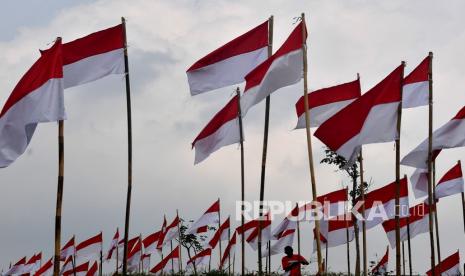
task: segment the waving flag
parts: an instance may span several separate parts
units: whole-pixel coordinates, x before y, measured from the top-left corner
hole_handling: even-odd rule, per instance
[[[32,66],[21,79],[13,90],[6,102],[0,114],[0,167],[6,167],[15,161],[18,157],[24,153],[31,140],[38,123],[47,122],[52,122],[66,119],[64,103],[63,83],[62,47],[60,37],[50,49],[43,51],[41,56]]]
[[[150,260],[151,254],[144,254],[146,253],[142,254],[141,259],[141,267],[142,271],[149,271],[150,269]]]
[[[61,269],[59,273],[60,276],[63,275],[68,276],[72,274],[73,274],[74,268],[73,260],[73,256],[69,256],[66,260]]]
[[[88,239],[82,242],[76,246],[76,260],[79,260],[80,262],[94,259],[98,259],[102,250],[102,246],[103,240],[102,233],[100,233],[95,236]]]
[[[40,253],[33,255],[27,262],[24,266],[22,270],[22,274],[27,274],[37,270],[40,268],[40,264],[42,259],[42,254],[40,251]]]
[[[110,244],[108,252],[106,258],[105,258],[107,261],[113,258],[113,252],[116,250],[118,250],[119,231],[119,228],[117,228],[116,232]]]
[[[459,251],[457,251],[457,252],[448,257],[440,262],[435,268],[435,275],[448,276],[452,276],[461,275],[460,270],[460,260]],[[429,276],[433,275],[431,271],[432,270],[426,271],[426,275]]]
[[[208,243],[211,248],[214,249],[218,243],[218,242],[226,240],[228,240],[228,232],[230,228],[230,218],[228,217],[220,226]]]
[[[320,233],[325,237],[328,247],[334,247],[345,244],[353,240],[354,236],[354,222],[351,214],[344,214],[340,216],[327,219],[322,219],[320,222]],[[349,240],[347,240],[347,229],[349,233]]]
[[[246,223],[242,226],[236,227],[236,233],[243,236],[248,244],[253,248],[251,249],[258,250],[258,241],[259,229],[261,229],[262,239],[262,245],[272,239],[271,232],[271,221],[270,214],[268,213],[261,217],[250,221]]]
[[[96,276],[98,272],[98,263],[95,261],[92,265],[88,270],[86,276]]]
[[[284,252],[284,248],[287,246],[292,246],[294,239],[296,229],[288,229],[281,233],[281,234],[275,243],[272,244],[270,248],[266,249],[262,255],[262,258],[267,256],[270,255],[274,255],[281,254]]]
[[[60,259],[61,261],[65,261],[69,256],[73,256],[75,253],[75,237],[73,236],[63,247],[60,252]]]
[[[221,259],[220,265],[220,269],[221,269],[225,266],[224,265],[230,256],[232,257],[233,256],[235,252],[236,240],[236,233],[235,231],[229,242],[225,250]]]
[[[403,85],[402,108],[411,108],[420,106],[424,106],[429,104],[429,71],[431,59],[429,55],[406,77],[404,79]]]
[[[357,80],[350,82],[314,91],[308,94],[308,106],[310,114],[310,127],[318,127],[328,119],[359,97],[361,94],[360,81],[358,78]],[[306,128],[305,115],[305,109],[304,96],[302,96],[296,104],[296,111],[298,119],[296,129]]]
[[[124,37],[122,24],[103,30],[91,34],[73,41],[63,44],[63,61],[64,87],[67,88],[91,82],[111,74],[122,74],[125,72],[124,59]]]
[[[194,263],[195,265],[197,270],[200,270],[209,264],[211,256],[211,253],[212,249],[210,248],[206,248],[188,260],[187,265],[187,269],[193,269]]]
[[[187,70],[187,74],[191,95],[195,95],[231,85],[237,84],[243,82],[246,75],[259,64],[265,60],[267,56],[268,36],[268,20],[255,28],[229,42],[221,47],[212,52],[196,62]]]
[[[2,275],[5,275],[22,274],[23,272],[24,267],[26,263],[26,257],[24,257],[18,261],[12,266],[11,266],[7,272]]]
[[[348,163],[353,163],[359,152],[362,145],[366,144],[379,143],[393,141],[398,138],[397,127],[397,117],[398,109],[401,99],[401,88],[404,66],[400,65],[384,79],[370,90],[354,101],[323,123],[313,134],[332,150],[336,152],[350,162]]]
[[[449,170],[439,181],[435,188],[435,195],[437,199],[455,194],[464,193],[464,183],[463,178],[460,161],[456,165]]]
[[[68,270],[64,271],[62,275],[65,276],[86,276],[88,271],[89,262],[88,261],[82,264],[78,265],[77,264],[74,268],[73,265],[70,270]]]
[[[140,239],[140,238],[141,237],[137,236],[127,241],[127,255],[129,256],[131,252],[136,245]],[[118,251],[123,252],[124,242],[124,238],[118,242]],[[118,260],[121,261],[123,260],[123,254],[119,254],[118,256]]]
[[[179,233],[178,229],[178,225],[180,221],[178,216],[176,216],[172,223],[171,223],[167,226],[165,231],[161,234],[160,239],[159,237],[157,248],[160,249],[166,244],[176,237]]]
[[[294,84],[300,81],[303,76],[303,52],[302,48],[304,43],[303,36],[303,30],[306,34],[306,28],[302,22],[300,22],[277,52],[259,65],[245,77],[246,81],[245,91],[241,99],[241,106],[243,117],[251,107],[264,99],[269,95],[280,88]]]
[[[386,275],[384,274],[388,273],[388,264],[389,252],[389,248],[388,246],[385,254],[379,262],[372,270],[372,274],[375,275]]]
[[[297,221],[300,219],[299,214],[300,210],[298,206],[298,204],[280,223],[271,233],[272,239],[277,240],[281,237],[286,230],[296,229],[297,227]]]
[[[220,202],[218,199],[217,201],[213,203],[201,217],[191,225],[191,227],[187,230],[187,234],[193,234],[205,232],[206,231],[201,230],[212,224],[218,224],[219,222]]]
[[[180,250],[178,245],[174,250],[163,259],[154,267],[150,270],[150,273],[158,275],[164,273],[169,272],[171,269],[167,267],[168,262],[172,261],[174,265],[176,268],[179,261],[180,255],[179,257],[179,252]]]
[[[157,245],[158,241],[162,234],[161,230],[156,232],[151,234],[145,238],[144,238],[142,242],[144,246],[144,252],[147,254],[151,254],[157,252]]]
[[[51,257],[50,259],[41,266],[33,275],[36,276],[44,276],[52,274],[53,270],[53,262]]]
[[[346,206],[348,198],[348,193],[347,188],[342,188],[344,189],[337,190],[317,197],[316,201],[321,205],[321,210],[325,218],[335,217],[336,216],[343,215],[346,211]],[[305,212],[314,208],[311,201],[299,208],[299,212],[305,213]],[[307,214],[304,216],[299,216],[304,218]]]

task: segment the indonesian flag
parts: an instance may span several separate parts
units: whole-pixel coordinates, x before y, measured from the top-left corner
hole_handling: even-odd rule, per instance
[[[244,81],[244,77],[253,69],[267,58],[268,34],[268,20],[253,29],[231,41],[207,55],[193,64],[187,71],[188,82],[190,87],[190,92],[192,96],[212,90],[240,83]]]
[[[28,274],[39,269],[40,267],[40,263],[42,259],[42,254],[40,251],[40,253],[33,255],[27,262],[24,266],[22,270],[22,274]]]
[[[13,90],[6,102],[0,114],[0,167],[7,167],[23,154],[31,140],[38,123],[47,122],[52,122],[66,119],[64,103],[63,83],[62,47],[60,38],[58,38],[55,43],[50,49],[43,51],[41,56],[24,75]]]
[[[281,234],[278,238],[278,240],[268,249],[266,249],[262,256],[263,257],[270,255],[282,254],[284,252],[284,248],[287,246],[292,246],[295,234],[296,229],[288,229],[281,233]]]
[[[51,257],[49,260],[49,261],[46,262],[32,275],[37,276],[44,276],[51,275],[53,272],[53,262]]]
[[[429,104],[429,70],[431,59],[428,55],[407,77],[404,78],[403,87],[402,108],[411,108],[420,106],[424,106]]]
[[[168,272],[171,270],[171,266],[166,267],[169,261],[173,260],[174,266],[176,268],[179,261],[179,253],[180,249],[178,245],[174,250],[163,259],[154,267],[150,270],[150,273],[155,274],[160,274]]]
[[[417,168],[413,173],[410,178],[412,189],[414,193],[415,198],[420,198],[424,197],[428,195],[428,173],[427,169]],[[433,152],[433,162],[442,150],[437,150]]]
[[[69,256],[66,260],[61,269],[59,275],[68,275],[73,274],[74,268],[73,260],[73,256]]]
[[[314,254],[317,250],[317,248],[316,237],[317,237],[316,232],[316,227],[314,227],[313,230],[313,252]],[[325,245],[327,244],[327,240],[325,236],[323,235],[321,231],[320,232],[320,245]]]
[[[452,148],[461,147],[465,146],[465,129],[465,107],[461,107],[463,108],[448,122],[438,129],[433,132],[432,143],[432,149],[433,151]],[[427,169],[428,151],[428,139],[426,139],[401,160],[401,164],[404,165],[419,168]]]
[[[230,218],[228,217],[220,226],[211,239],[208,243],[209,246],[213,249],[215,248],[217,244],[221,241],[228,240],[228,232],[230,228]]]
[[[12,266],[11,266],[7,272],[2,275],[5,275],[22,274],[23,272],[24,267],[26,263],[26,257],[24,257],[21,259]]]
[[[365,195],[365,215],[363,216],[366,222],[366,229],[370,229],[388,219],[395,217],[395,197],[396,183],[395,181],[381,188],[371,191]],[[404,217],[408,216],[409,205],[408,194],[408,189],[407,178],[400,179],[399,203],[400,217]],[[362,215],[362,204],[360,204],[356,210]],[[361,200],[360,196],[357,200]]]
[[[297,221],[299,220],[299,208],[297,205],[280,223],[272,232],[271,235],[273,240],[279,240],[280,238],[286,230],[295,229],[296,229],[297,225]]]
[[[88,270],[86,274],[86,276],[96,276],[98,272],[98,265],[96,261],[92,264],[92,265]]]
[[[141,238],[138,236],[128,240],[127,245],[127,252],[128,256],[135,246],[139,240]],[[118,244],[118,250],[121,252],[125,251],[124,250],[124,238],[120,240]],[[122,262],[123,258],[124,253],[118,255],[118,260]],[[122,250],[119,250],[120,249]]]
[[[372,274],[375,275],[386,275],[384,274],[388,272],[388,264],[389,252],[389,248],[388,246],[385,254],[379,262],[372,270]]]
[[[367,92],[327,120],[313,134],[332,150],[352,163],[359,153],[361,146],[365,144],[378,143],[393,141],[398,137],[397,128],[397,113],[401,98],[401,86],[404,66],[400,65],[383,80]]]
[[[245,77],[246,83],[244,93],[241,99],[241,109],[243,117],[250,108],[258,103],[275,91],[279,89],[299,82],[303,76],[303,47],[304,43],[303,34],[303,30],[305,33],[305,41],[307,36],[306,29],[302,21],[300,22],[277,52],[259,65]]]
[[[65,261],[69,256],[73,256],[75,253],[75,237],[73,236],[63,247],[60,252],[60,259],[61,261]]]
[[[358,78],[357,80],[350,82],[314,91],[308,94],[308,106],[310,114],[310,127],[317,127],[356,99],[361,95],[360,81]],[[298,119],[296,129],[306,128],[304,95],[296,102],[296,111]]]
[[[409,209],[409,217],[403,217],[399,219],[400,233],[400,242],[408,240],[408,236],[407,225],[409,226],[410,234],[411,239],[420,234],[429,232],[429,215],[430,209],[428,205],[424,203],[419,204],[414,206]],[[395,219],[390,219],[390,220],[383,222],[383,227],[386,233],[391,246],[393,249],[396,245],[396,241],[395,232],[396,226]]]
[[[118,250],[119,231],[119,228],[117,228],[116,232],[110,244],[106,259],[107,260],[109,260],[113,258],[113,252],[116,250]],[[118,255],[117,253],[116,255]]]
[[[198,135],[192,143],[192,147],[195,148],[195,160],[194,164],[198,164],[207,158],[208,156],[222,147],[240,142],[240,130],[238,116],[239,112],[238,105],[238,97],[234,96],[212,119]]]
[[[124,59],[124,41],[123,24],[119,25],[103,30],[91,34],[73,41],[63,44],[63,63],[64,87],[67,88],[91,82],[111,74],[122,74],[125,72]]]
[[[132,271],[133,271],[137,270],[141,259],[142,253],[142,242],[140,236],[139,238],[132,249],[129,251],[127,259],[128,269],[129,269]]]
[[[160,249],[166,244],[169,242],[179,234],[178,227],[178,225],[180,221],[178,216],[176,216],[172,223],[169,224],[166,228],[166,229],[161,235],[158,241],[157,248]]]
[[[76,246],[76,260],[80,261],[80,262],[94,259],[98,259],[102,250],[102,244],[103,242],[102,233],[99,233],[99,234],[86,240],[82,242]]]
[[[328,247],[334,247],[348,243],[354,239],[354,222],[351,214],[347,214],[328,219],[324,219],[320,220],[320,233],[325,237]],[[349,233],[349,237],[347,237],[347,229]]]
[[[456,165],[449,170],[439,181],[435,188],[435,195],[437,199],[455,194],[462,193],[464,192],[464,183],[463,178],[460,161]]]
[[[142,242],[144,247],[144,252],[147,254],[151,254],[157,252],[157,244],[162,232],[161,231],[157,231],[157,232],[151,234],[145,238],[144,238]]]
[[[73,275],[78,276],[86,276],[88,271],[89,262],[88,261],[80,265],[77,265],[73,270],[73,266],[71,266],[71,269],[66,269],[68,270],[64,271],[62,275],[65,276],[69,276]]]
[[[346,211],[346,206],[348,198],[348,193],[347,188],[342,188],[344,189],[337,190],[317,197],[316,201],[321,205],[321,210],[323,213],[323,217],[328,218],[333,217],[345,214],[347,210]],[[299,208],[299,213],[305,213],[305,216],[299,216],[305,218],[306,214],[306,211],[313,209],[312,201]]]
[[[148,271],[150,268],[150,260],[151,254],[148,254],[144,253],[141,257],[141,267],[143,271]]]
[[[223,255],[221,259],[220,266],[219,266],[221,270],[224,266],[224,265],[230,256],[232,256],[235,251],[236,241],[237,243],[236,237],[236,233],[238,232],[234,232],[234,233],[227,246],[223,253]]]
[[[251,249],[258,250],[258,245],[259,229],[261,229],[262,241],[262,246],[272,238],[271,231],[271,223],[270,214],[268,213],[263,216],[259,218],[250,221],[246,223],[242,226],[237,227],[236,230],[237,234],[242,235],[245,239],[248,244],[253,248]]]
[[[187,269],[193,269],[194,263],[195,265],[197,270],[201,270],[203,268],[208,265],[211,257],[211,253],[212,249],[210,248],[208,248],[203,250],[196,255],[189,259],[187,263]]]
[[[215,223],[217,224],[219,223],[220,201],[218,200],[212,204],[207,210],[197,221],[193,223],[189,229],[187,230],[187,234],[193,234],[205,232],[206,228],[210,225]]]
[[[452,276],[461,275],[460,270],[460,260],[459,251],[457,251],[457,252],[448,257],[440,262],[435,268],[435,275],[448,276]],[[426,276],[431,276],[432,274],[431,270],[430,270],[426,272]]]

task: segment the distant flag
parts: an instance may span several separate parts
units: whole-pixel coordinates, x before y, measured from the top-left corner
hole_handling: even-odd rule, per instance
[[[144,238],[142,242],[144,247],[144,252],[147,254],[151,254],[157,252],[157,245],[158,241],[162,234],[161,231],[157,231],[157,232],[151,234]]]
[[[218,224],[219,222],[220,200],[216,200],[198,220],[193,223],[187,231],[187,234],[192,234],[201,233],[200,230],[201,229],[212,224]]]
[[[387,142],[393,141],[398,137],[397,128],[397,112],[401,99],[401,85],[404,66],[400,65],[385,78],[375,86],[367,92],[320,125],[314,134],[319,139],[332,150],[336,152],[341,156],[348,160],[350,164],[354,162],[359,152],[362,145],[367,144]]]
[[[76,260],[81,262],[95,259],[99,259],[102,249],[103,239],[101,231],[100,233],[82,242],[76,246]]]
[[[235,247],[237,242],[236,237],[236,233],[235,231],[229,242],[227,246],[224,251],[220,264],[220,269],[223,269],[224,265],[230,256],[233,256],[235,252]]]
[[[127,258],[127,262],[128,270],[131,271],[135,271],[137,270],[141,259],[142,253],[142,242],[140,237],[139,237],[136,242],[135,244],[129,252]]]
[[[316,228],[313,228],[313,253],[317,252],[317,248],[316,239],[317,235],[316,234]],[[327,240],[325,236],[320,231],[320,242],[322,245],[326,245],[328,241]]]
[[[461,275],[460,268],[460,258],[459,251],[457,251],[457,252],[448,257],[440,262],[435,268],[435,275],[450,276]],[[426,275],[429,276],[433,275],[431,270],[430,270],[426,272]]]
[[[149,271],[150,269],[150,260],[151,254],[144,253],[143,255],[142,253],[141,260],[141,269],[144,271]]]
[[[284,248],[287,246],[292,246],[294,239],[296,229],[287,229],[279,235],[276,242],[273,243],[269,249],[266,249],[262,255],[262,257],[267,257],[268,255],[272,255],[281,254],[284,252]]]
[[[167,265],[171,260],[176,268],[180,257],[179,253],[180,249],[178,245],[173,251],[164,258],[156,265],[150,270],[150,273],[157,275],[163,274],[170,271],[171,270],[171,266],[167,267]]]
[[[304,44],[302,32],[307,30],[302,21],[295,28],[280,48],[270,57],[258,66],[245,77],[246,84],[243,96],[241,98],[241,111],[244,116],[250,108],[258,103],[275,91],[279,89],[299,82],[303,76],[303,51],[302,46]]]
[[[24,266],[22,270],[22,274],[28,274],[37,270],[40,268],[40,264],[42,259],[42,254],[41,252],[32,256],[27,262]]]
[[[308,94],[308,106],[310,113],[310,127],[317,127],[356,99],[361,95],[360,81],[358,78],[357,80],[350,82],[314,91]],[[302,96],[296,104],[296,111],[298,119],[296,129],[306,128],[305,115],[305,109],[304,96]]]
[[[222,46],[194,63],[187,71],[188,82],[190,87],[190,92],[192,96],[212,90],[243,82],[246,75],[259,64],[265,60],[267,56],[268,36],[268,20],[253,29]]]
[[[133,238],[128,240],[127,244],[128,256],[132,250],[138,242],[140,238],[141,237],[137,236]],[[123,252],[122,247],[123,249],[124,243],[124,238],[118,242],[118,248],[121,248],[121,251],[119,252]],[[118,257],[118,260],[123,260],[123,254],[125,253],[120,253]]]
[[[333,217],[328,219],[324,219],[320,220],[320,230],[324,237],[325,237],[328,248],[346,244],[354,239],[354,223],[351,212],[337,217]],[[348,230],[349,237],[347,237],[347,232]],[[349,238],[349,240],[346,239]]]
[[[272,239],[271,230],[271,221],[270,214],[268,213],[261,217],[250,221],[246,223],[242,226],[236,227],[236,234],[244,236],[245,240],[254,250],[258,250],[258,240],[259,230],[261,227],[262,239],[262,245]]]
[[[427,169],[420,168],[416,168],[410,178],[411,185],[415,198],[418,199],[423,197],[428,196],[428,173]],[[433,152],[433,162],[442,150],[438,150]]]
[[[4,275],[6,276],[7,275],[22,274],[23,272],[24,267],[26,263],[26,257],[23,257],[12,266],[10,267],[8,271],[3,274]]]
[[[63,61],[64,87],[67,88],[91,82],[111,74],[122,74],[125,72],[124,59],[124,47],[123,24],[119,25],[90,34],[86,36],[67,43],[63,44]]]
[[[420,106],[424,106],[429,104],[429,72],[430,62],[431,58],[428,56],[407,76],[404,78],[403,85],[402,108],[411,108]]]
[[[191,147],[195,148],[195,165],[206,159],[208,156],[222,147],[240,142],[240,132],[238,116],[239,112],[238,105],[238,97],[234,96],[211,120],[202,130],[194,140]]]
[[[298,206],[296,206],[273,230],[271,234],[271,239],[276,240],[280,239],[280,238],[286,230],[290,230],[298,228],[297,227],[297,222],[300,218],[299,216],[300,210]]]
[[[166,229],[161,235],[158,241],[157,248],[160,249],[178,235],[178,225],[180,221],[178,216],[176,216],[174,220],[166,227]]]
[[[464,193],[464,184],[461,166],[460,162],[459,162],[453,167],[440,179],[435,188],[435,193],[436,199],[456,194]]]
[[[69,256],[65,261],[59,273],[60,276],[63,275],[67,276],[71,274],[73,274],[74,267],[73,260],[73,256]]]
[[[96,276],[98,273],[98,264],[96,261],[91,265],[93,266],[90,266],[87,272],[86,276]]]
[[[348,193],[347,188],[342,188],[344,189],[337,190],[317,197],[316,201],[321,205],[321,210],[325,218],[335,217],[346,213],[346,206],[348,199]],[[299,213],[305,213],[313,208],[312,202],[311,202],[299,207]],[[305,216],[300,216],[303,217]]]
[[[105,259],[108,260],[112,259],[114,255],[114,251],[118,249],[119,231],[118,227],[116,231],[116,232],[110,244],[107,255]]]
[[[388,267],[389,251],[389,247],[387,247],[385,255],[382,258],[376,266],[371,271],[373,275],[384,275],[388,273]]]
[[[228,239],[228,231],[230,228],[230,218],[228,217],[220,226],[219,228],[212,237],[208,243],[209,246],[213,249],[215,248],[219,241],[229,240]]]
[[[75,253],[75,237],[73,236],[63,247],[60,252],[60,259],[61,261],[65,261],[69,256],[73,256]]]
[[[0,167],[7,167],[23,154],[31,140],[38,123],[47,122],[52,122],[66,119],[64,103],[63,84],[62,47],[60,38],[59,37],[50,49],[43,51],[41,56],[24,75],[13,90],[6,102],[0,114]]]
[[[86,262],[78,265],[76,265],[73,269],[73,267],[69,270],[64,271],[62,275],[65,276],[86,276],[88,271],[89,265],[89,261]]]
[[[53,262],[51,257],[50,259],[41,266],[33,275],[36,276],[46,276],[52,274],[53,270]]]
[[[212,248],[206,248],[188,260],[186,269],[187,268],[188,270],[192,270],[194,265],[195,264],[197,272],[204,270],[205,267],[209,264],[211,256]]]
[[[465,129],[465,107],[461,107],[463,108],[448,122],[438,129],[433,132],[432,143],[432,150],[435,151],[445,149],[461,147],[465,146]],[[426,139],[405,156],[404,156],[400,164],[413,167],[427,169],[428,149],[428,139]]]

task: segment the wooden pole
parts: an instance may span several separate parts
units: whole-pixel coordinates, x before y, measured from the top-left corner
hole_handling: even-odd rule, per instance
[[[364,180],[363,159],[362,146],[360,149],[359,159],[360,167],[360,190],[362,202],[363,202],[362,207],[362,214],[363,218],[362,223],[362,241],[363,261],[363,275],[367,275],[368,268],[367,253],[366,231],[365,210],[365,195]]]
[[[346,275],[351,275],[350,272],[350,252],[349,229],[349,225],[347,215],[348,206],[347,205],[347,201],[345,204],[345,215],[344,213],[346,224],[346,237],[347,255],[347,270],[348,274]],[[348,189],[346,189],[346,192],[348,192]]]
[[[268,95],[265,101],[265,109],[264,132],[263,144],[262,159],[261,168],[260,191],[260,196],[259,217],[263,217],[263,206],[265,185],[266,167],[267,150],[268,140],[269,119],[270,107],[270,96]],[[262,226],[262,222],[260,219],[259,223],[258,236],[258,275],[260,276],[263,274],[262,267],[262,232],[261,234]],[[273,16],[270,16],[268,20],[268,57],[271,57],[272,53],[273,29]]]
[[[240,138],[241,163],[241,220],[241,227],[243,230],[244,224],[244,213],[245,191],[245,183],[244,160],[244,153],[243,132],[242,117],[240,101],[240,90],[237,86],[236,91],[238,106],[238,115]],[[245,275],[245,239],[244,234],[241,237],[241,275]],[[228,230],[228,240],[230,240],[230,230]],[[233,260],[234,265],[235,260]]]
[[[297,236],[298,254],[301,255],[301,246],[300,229],[300,221],[298,216],[297,221]],[[296,208],[298,208],[298,203],[296,203]]]
[[[125,223],[124,243],[123,252],[123,275],[127,275],[127,261],[128,247],[127,245],[129,233],[130,213],[131,200],[132,182],[132,129],[131,106],[129,68],[128,58],[127,43],[127,38],[125,18],[123,17],[121,18],[122,22],[124,41],[124,56],[125,72],[126,94],[127,111],[128,143],[128,177],[127,198],[126,202]]]
[[[309,164],[310,176],[311,180],[312,192],[313,201],[316,202],[317,199],[316,182],[312,149],[311,135],[310,130],[310,113],[308,109],[309,105],[308,100],[308,84],[307,75],[308,71],[307,58],[306,31],[305,13],[301,13],[301,18],[303,26],[302,30],[303,42],[302,46],[303,56],[303,63],[304,95],[304,103],[306,126],[306,131],[307,145]],[[321,243],[320,238],[320,224],[318,219],[315,219],[315,227],[317,250],[318,272],[321,275],[322,267]]]
[[[329,256],[328,251],[328,241],[327,239],[325,250],[325,268],[324,272],[325,270],[325,275],[327,275],[328,271],[328,254]]]
[[[441,261],[441,250],[440,243],[439,226],[437,210],[436,197],[435,187],[436,183],[436,170],[435,161],[433,161],[433,166],[432,164],[433,170],[433,179],[432,181],[433,185],[432,192],[433,192],[434,220],[435,227],[436,233],[435,231],[436,237],[437,259],[437,265],[440,271]]]
[[[182,223],[180,219],[178,209],[176,211],[177,216],[179,220],[179,222],[177,226],[178,233],[179,245],[178,243],[179,253],[179,272],[182,276],[183,273],[182,260],[182,254],[181,256],[182,250],[182,242],[181,237],[180,224]]]
[[[429,64],[429,72],[428,76],[429,82],[429,111],[428,118],[429,116],[428,139],[428,158],[427,162],[428,172],[428,206],[433,207],[432,188],[432,146],[433,140],[432,142],[433,126],[433,93],[432,64],[433,54],[431,51],[429,54],[430,61]],[[429,212],[428,217],[429,215],[429,232],[430,240],[431,262],[431,268],[432,276],[435,276],[435,252],[434,245],[433,222],[433,212]]]
[[[58,276],[60,268],[60,261],[61,239],[61,226],[62,204],[63,193],[64,179],[64,123],[62,119],[58,123],[58,156],[58,173],[57,196],[56,206],[55,227],[55,232],[54,269],[54,276]]]
[[[118,273],[118,265],[119,251],[119,247],[118,245],[119,241],[119,237],[118,237],[116,245],[116,269],[115,271],[117,275]]]
[[[221,263],[222,256],[221,239],[221,237],[218,242],[219,246],[219,263]],[[218,214],[218,230],[220,229],[221,225],[221,216],[220,209],[219,207]],[[218,202],[220,203],[220,198],[218,198]],[[211,261],[211,257],[210,255],[210,259]],[[221,208],[221,203],[220,206]]]
[[[271,275],[271,241],[268,241],[268,266],[269,264],[268,269],[268,274]]]
[[[230,276],[231,274],[231,261],[230,254],[228,254],[228,275]],[[230,226],[228,229],[228,242],[230,239]],[[230,220],[230,215],[228,219]]]
[[[175,273],[174,270],[174,261],[175,260],[171,259],[172,273],[174,274]],[[171,239],[170,243],[171,253],[173,250],[173,244]]]
[[[103,249],[101,245],[100,256],[100,261],[99,272],[99,276],[102,276],[103,274]],[[102,235],[102,231],[100,234]]]
[[[402,264],[403,274],[401,275],[406,275],[406,265],[405,250],[405,244],[403,240],[402,243]]]
[[[461,194],[462,201],[463,217],[464,229],[464,233],[465,231],[465,195],[463,191]]]
[[[409,276],[412,276],[413,271],[412,264],[412,255],[411,246],[410,229],[410,224],[409,217],[406,218],[407,222],[407,237],[408,253],[409,271]],[[405,178],[408,176],[404,175]]]

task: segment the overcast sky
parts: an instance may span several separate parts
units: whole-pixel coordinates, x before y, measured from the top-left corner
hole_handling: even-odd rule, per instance
[[[393,1],[190,1],[186,0],[80,1],[2,1],[0,32],[0,103],[4,102],[20,78],[39,56],[39,49],[46,49],[58,35],[66,42],[98,30],[119,24],[121,16],[126,16],[133,105],[133,196],[130,235],[147,235],[159,229],[165,213],[170,221],[178,209],[182,218],[195,219],[217,198],[221,198],[222,215],[234,214],[235,201],[240,199],[240,152],[238,146],[230,146],[219,151],[197,166],[193,166],[194,154],[189,144],[207,122],[231,97],[234,86],[193,97],[189,94],[185,70],[195,61],[224,43],[263,22],[271,15],[275,16],[273,49],[278,48],[292,29],[294,18],[305,12],[309,31],[308,45],[309,85],[311,90],[353,80],[359,72],[364,93],[405,60],[408,74],[430,51],[434,51],[434,127],[439,127],[451,118],[465,103],[465,25],[463,1]],[[123,229],[127,181],[127,142],[124,80],[122,76],[111,76],[104,79],[65,91],[68,119],[65,123],[65,172],[62,244],[75,234],[78,242],[103,230],[106,248],[117,226]],[[49,259],[53,252],[57,173],[57,124],[50,123],[39,126],[26,153],[11,166],[0,171],[0,269],[24,256],[43,250],[44,258]],[[265,200],[311,200],[305,131],[292,131],[296,121],[294,105],[303,92],[300,83],[273,93],[271,101],[270,131]],[[246,200],[258,200],[264,111],[263,103],[250,110],[245,121]],[[442,258],[460,249],[464,259],[465,244],[460,195],[442,199],[438,207]],[[395,179],[395,156],[394,143],[364,146],[365,174],[377,189]],[[427,109],[423,107],[404,111],[402,121],[401,156],[406,154],[427,136]],[[316,164],[317,193],[321,195],[349,184],[349,179],[332,166]],[[412,240],[414,271],[422,274],[429,269],[429,236],[424,234]],[[384,230],[379,226],[367,232],[369,261],[379,259],[388,243]],[[465,155],[465,148],[442,152],[437,161],[437,179]],[[330,249],[329,266],[331,270],[346,271],[345,246]],[[313,259],[311,225],[302,226],[303,256]],[[323,156],[323,144],[314,138],[314,158],[317,164]],[[256,253],[247,249],[247,268],[256,269]],[[273,270],[279,267],[280,255],[272,258]],[[390,268],[395,269],[395,253],[391,251]],[[402,166],[401,173],[411,175],[412,169]],[[411,197],[411,205],[421,202]],[[216,265],[218,257],[214,255],[212,264]],[[308,266],[314,272],[315,264]],[[157,255],[151,264],[159,260]]]

